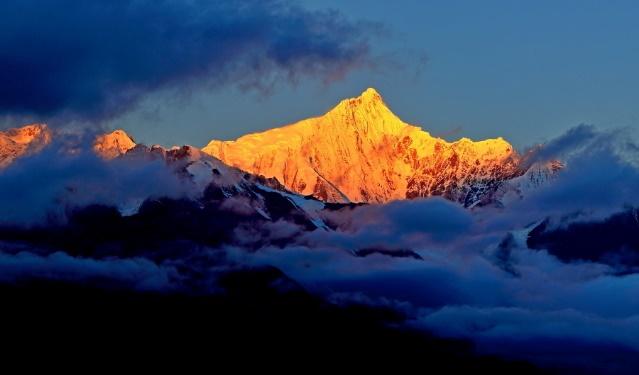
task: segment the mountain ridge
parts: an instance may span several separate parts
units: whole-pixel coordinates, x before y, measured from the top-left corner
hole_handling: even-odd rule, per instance
[[[350,202],[381,203],[393,200],[441,195],[468,206],[476,204],[501,181],[515,177],[525,172],[519,169],[520,157],[510,143],[500,137],[475,142],[466,137],[452,143],[431,135],[420,127],[405,123],[387,107],[381,95],[374,88],[367,88],[360,96],[342,100],[324,115],[306,119],[282,127],[245,135],[233,141],[212,140],[201,150],[229,164],[252,173],[276,178],[290,190],[330,202]]]
[[[325,114],[261,132],[248,134],[231,141],[212,140],[200,151],[229,166],[269,180],[277,180],[282,188],[302,196],[310,196],[328,203],[384,203],[393,200],[440,196],[468,207],[496,203],[513,191],[517,191],[516,197],[528,190],[528,179],[520,178],[532,167],[525,156],[520,156],[511,144],[501,137],[477,141],[465,137],[452,142],[434,136],[420,127],[404,122],[388,108],[380,94],[370,87],[357,97],[342,100]],[[165,160],[181,157],[180,146],[168,149],[158,146],[147,147],[139,144],[121,128],[94,138],[92,149],[99,156],[107,160],[138,154],[146,158],[162,155]],[[53,132],[44,124],[34,124],[0,132],[0,168],[5,167],[18,157],[39,151],[51,141]],[[538,173],[544,180],[553,171]]]

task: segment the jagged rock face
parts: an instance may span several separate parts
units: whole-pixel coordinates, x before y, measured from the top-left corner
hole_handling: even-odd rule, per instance
[[[100,156],[105,159],[112,159],[124,154],[137,145],[134,141],[124,130],[119,129],[110,133],[99,135],[96,139],[93,146],[94,151]]]
[[[17,158],[26,155],[38,152],[45,146],[50,143],[52,138],[51,131],[45,124],[32,124],[18,128],[14,128],[4,131],[0,131],[0,168],[4,168],[13,162]]]
[[[331,202],[386,202],[392,200],[439,195],[471,207],[486,200],[502,181],[521,175],[519,156],[510,144],[501,138],[475,142],[465,138],[451,143],[431,135],[420,128],[403,122],[386,106],[381,96],[373,89],[367,89],[360,97],[344,100],[323,116],[309,119],[287,126],[244,136],[234,141],[212,141],[201,150],[218,158],[224,162],[255,174],[278,178],[289,190]]]
[[[260,185],[269,190],[274,190],[284,193],[290,193],[277,179],[251,174],[237,168],[229,166],[218,159],[203,152],[199,149],[190,145],[176,146],[167,149],[159,145],[147,146],[143,144],[138,144],[120,156],[128,160],[143,160],[147,161],[156,160],[162,160],[178,174],[190,179],[200,188],[208,188],[212,185],[219,189],[222,196],[231,196],[250,189],[245,184]]]
[[[323,203],[311,197],[301,196],[288,191],[277,179],[251,174],[237,168],[229,166],[218,159],[209,155],[194,147],[187,145],[167,149],[157,145],[149,147],[142,144],[138,144],[119,157],[130,161],[141,160],[146,161],[159,160],[164,162],[178,175],[193,183],[195,188],[199,191],[203,191],[203,202],[222,202],[228,200],[234,205],[240,205],[239,210],[245,212],[251,212],[263,219],[274,221],[284,218],[292,219],[296,223],[311,229],[319,228],[326,229],[326,225],[322,219],[320,213],[325,207]]]

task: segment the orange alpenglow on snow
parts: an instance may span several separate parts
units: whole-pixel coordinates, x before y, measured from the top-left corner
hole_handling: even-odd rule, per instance
[[[119,129],[110,133],[99,135],[96,139],[93,146],[94,151],[100,156],[105,159],[113,159],[126,153],[130,149],[131,149],[137,145],[134,141],[124,130]]]
[[[17,158],[26,155],[38,152],[48,144],[50,143],[52,138],[51,131],[46,124],[32,124],[17,128],[12,128],[5,131],[0,131],[0,168],[4,168],[13,162]]]
[[[403,122],[386,106],[381,96],[375,89],[369,88],[358,97],[344,100],[323,116],[308,119],[286,126],[243,136],[233,141],[211,141],[202,150],[226,163],[255,174],[276,178],[290,190],[331,202],[386,202],[392,200],[440,195],[468,206],[480,203],[501,182],[524,173],[519,166],[521,158],[507,141],[501,138],[473,142],[465,137],[453,143],[433,136],[420,128]]]

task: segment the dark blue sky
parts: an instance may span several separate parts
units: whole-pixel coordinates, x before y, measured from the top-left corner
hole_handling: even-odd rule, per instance
[[[204,145],[212,138],[231,139],[246,133],[286,124],[307,117],[322,114],[342,98],[354,96],[369,86],[377,88],[398,116],[448,140],[464,136],[475,138],[502,136],[521,147],[549,139],[582,122],[604,127],[637,127],[639,120],[639,4],[634,1],[426,1],[304,0],[297,3],[307,10],[336,9],[347,21],[316,31],[329,20],[306,11],[275,15],[268,10],[271,2],[258,2],[258,11],[234,11],[241,1],[225,0],[220,7],[208,6],[200,20],[184,27],[184,20],[199,17],[197,9],[177,6],[158,7],[151,1],[123,20],[119,6],[106,6],[111,13],[93,9],[56,14],[41,4],[45,3],[63,10],[57,1],[8,1],[12,23],[4,22],[3,59],[10,72],[10,89],[47,93],[12,102],[14,94],[2,98],[0,109],[11,115],[13,110],[37,112],[36,120],[48,121],[50,111],[82,109],[84,114],[108,113],[105,126],[126,128],[139,141],[147,143]],[[284,74],[293,72],[293,79],[280,79],[268,92],[241,89],[232,82],[243,77],[232,61],[246,59],[256,44],[269,55],[268,63],[283,66]],[[36,54],[35,62],[48,61],[46,69],[23,64],[33,49],[33,38],[54,34],[38,46],[51,62]],[[27,16],[32,20],[39,16],[57,21],[49,24],[21,22],[20,15],[25,14],[25,2],[42,11]],[[369,31],[367,67],[358,67],[360,39]],[[106,47],[94,53],[82,55],[89,43]],[[106,69],[99,68],[113,56],[125,56]],[[345,67],[349,67],[341,80],[326,80]],[[60,87],[44,92],[39,82],[43,81]],[[157,39],[157,25],[164,25],[165,40]],[[17,52],[11,56],[17,45],[26,47],[27,57]],[[322,61],[318,67],[306,68],[315,56]],[[374,27],[358,27],[358,21],[373,21]],[[73,56],[73,70],[60,55]],[[75,77],[98,77],[93,81],[74,81]],[[26,34],[19,26],[29,24],[33,34]],[[27,86],[20,74],[35,77]],[[198,85],[192,82],[206,81],[209,73],[212,84]],[[64,35],[58,24],[72,25]],[[91,34],[104,24],[108,32]],[[90,14],[81,20],[70,14]],[[45,74],[59,69],[63,74]],[[211,42],[209,51],[200,48]],[[270,69],[266,63],[259,69]]]

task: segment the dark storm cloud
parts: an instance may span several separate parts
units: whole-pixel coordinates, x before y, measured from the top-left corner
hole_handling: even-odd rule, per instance
[[[325,81],[338,79],[354,67],[370,63],[368,39],[378,26],[347,21],[335,12],[307,11],[285,0],[157,1],[145,0],[87,1],[61,0],[7,0],[0,3],[0,114],[15,115],[23,114],[52,115],[64,113],[90,119],[113,115],[129,108],[146,92],[165,87],[187,88],[194,84],[217,86],[231,83],[244,88],[255,87],[266,89],[277,80],[295,81],[302,75],[316,76]]]

